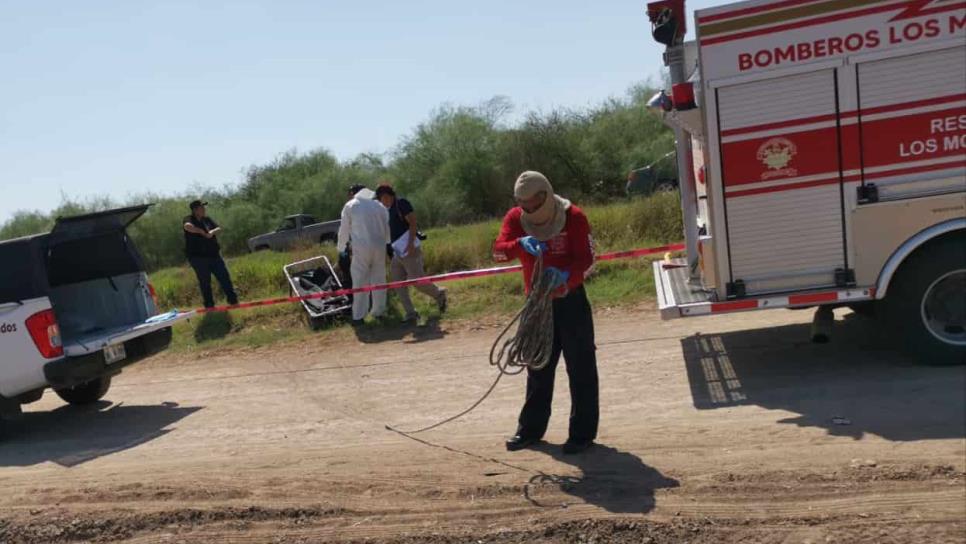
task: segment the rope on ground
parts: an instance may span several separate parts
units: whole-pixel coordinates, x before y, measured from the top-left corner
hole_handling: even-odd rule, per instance
[[[495,389],[504,375],[516,375],[527,369],[541,370],[549,364],[553,348],[553,299],[552,276],[544,274],[543,261],[541,256],[537,257],[531,280],[531,288],[523,307],[507,325],[493,343],[489,355],[490,365],[495,366],[499,371],[494,381],[482,396],[468,408],[457,414],[429,426],[409,431],[399,430],[387,424],[385,429],[405,435],[422,433],[437,428],[469,414],[486,400]],[[513,337],[506,337],[515,324],[517,328]]]

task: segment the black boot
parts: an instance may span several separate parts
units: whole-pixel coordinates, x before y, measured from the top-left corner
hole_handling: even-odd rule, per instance
[[[519,435],[515,435],[506,441],[505,445],[508,451],[516,451],[524,449],[539,442],[541,439],[526,437]]]

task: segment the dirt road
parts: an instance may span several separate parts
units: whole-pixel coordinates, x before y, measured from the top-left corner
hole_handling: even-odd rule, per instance
[[[513,431],[523,392],[523,377],[505,379],[483,406],[460,421],[412,438],[385,429],[387,423],[403,428],[418,427],[462,410],[482,393],[494,377],[485,357],[496,331],[485,325],[390,334],[383,338],[318,339],[301,345],[178,360],[170,355],[136,366],[117,379],[107,402],[87,410],[65,407],[52,393],[33,406],[0,445],[0,543],[107,541],[142,542],[592,542],[963,542],[966,534],[965,368],[919,368],[906,358],[877,347],[863,319],[841,314],[833,343],[821,347],[807,343],[809,312],[781,311],[662,323],[646,308],[632,314],[601,312],[597,316],[602,406],[600,446],[578,456],[561,456],[569,404],[566,380],[560,379],[548,443],[532,451],[506,453],[502,440]]]

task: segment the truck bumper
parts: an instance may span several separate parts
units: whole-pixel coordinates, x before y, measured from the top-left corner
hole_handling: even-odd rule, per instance
[[[126,358],[111,364],[107,364],[102,350],[81,356],[73,356],[49,363],[44,366],[44,372],[47,382],[55,389],[73,387],[106,375],[114,375],[119,373],[123,368],[164,350],[169,346],[172,338],[172,327],[166,327],[124,342]]]
[[[874,297],[875,289],[870,287],[861,287],[827,291],[823,290],[812,290],[781,293],[760,297],[717,301],[715,291],[707,291],[690,283],[688,277],[686,261],[682,258],[669,261],[658,261],[653,263],[658,307],[663,319],[667,319],[781,308],[803,308],[819,306],[844,306],[852,303],[870,300]]]
[[[693,315],[685,310],[697,306],[705,305],[711,302],[713,293],[705,290],[698,286],[694,286],[690,283],[686,259],[680,258],[667,261],[653,261],[653,268],[658,306],[662,319],[671,319]]]

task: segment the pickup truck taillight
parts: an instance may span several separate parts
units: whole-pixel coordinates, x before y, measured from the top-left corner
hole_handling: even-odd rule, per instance
[[[153,284],[149,283],[147,285],[149,293],[155,305],[156,311],[160,311],[157,294]]]
[[[33,341],[43,357],[49,359],[59,357],[63,355],[63,349],[58,325],[53,310],[48,309],[34,314],[28,318],[25,323],[27,329]]]

